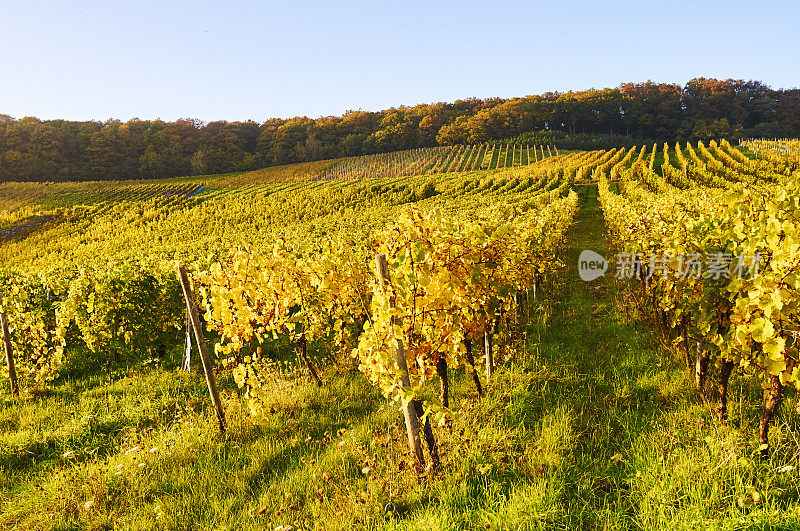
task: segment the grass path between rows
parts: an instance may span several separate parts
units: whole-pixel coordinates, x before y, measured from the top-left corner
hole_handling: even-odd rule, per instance
[[[797,479],[775,471],[790,468],[795,476],[799,447],[791,440],[797,429],[796,417],[779,432],[774,459],[763,463],[756,456],[755,430],[759,411],[759,391],[752,382],[736,378],[736,411],[727,425],[718,423],[711,405],[701,402],[684,365],[659,344],[648,319],[638,311],[629,286],[613,277],[614,250],[609,242],[595,185],[578,187],[582,203],[567,241],[565,274],[553,289],[554,305],[550,321],[542,331],[539,355],[533,362],[541,366],[557,366],[563,369],[562,379],[554,378],[542,389],[550,408],[561,407],[570,412],[575,438],[564,470],[562,500],[569,511],[556,527],[591,529],[685,529],[800,528]],[[589,284],[578,277],[578,254],[585,249],[595,250],[609,260],[609,272]]]
[[[617,282],[612,276],[613,252],[609,244],[595,185],[578,187],[581,201],[573,229],[569,231],[564,257],[565,265],[564,273],[552,287],[553,307],[549,322],[542,330],[538,356],[533,361],[542,367],[550,367],[551,378],[543,383],[542,392],[548,401],[547,408],[562,408],[570,412],[573,441],[564,471],[562,501],[568,509],[565,519],[568,527],[593,528],[618,528],[637,527],[640,519],[636,500],[632,496],[630,480],[634,449],[658,419],[665,400],[657,381],[661,355],[657,344],[644,324],[623,320],[631,309],[626,307]],[[584,282],[578,277],[578,253],[589,248],[607,258],[611,263],[606,275],[592,282]]]

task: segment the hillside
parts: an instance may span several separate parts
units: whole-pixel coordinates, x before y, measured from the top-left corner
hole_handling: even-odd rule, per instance
[[[20,393],[12,393],[10,364],[0,382],[0,525],[11,528],[482,529],[551,528],[658,529],[790,527],[800,519],[796,401],[799,280],[800,148],[797,141],[750,141],[734,147],[726,141],[663,144],[569,153],[549,147],[477,144],[428,152],[412,151],[231,174],[143,182],[5,184],[0,245],[3,304]],[[607,261],[598,278],[584,282],[579,255],[589,249]],[[213,369],[204,375],[196,347],[207,343]],[[220,393],[220,413],[216,414],[209,391],[211,374]],[[199,307],[198,330],[187,324],[187,305]],[[191,293],[178,281],[177,265],[187,265]]]

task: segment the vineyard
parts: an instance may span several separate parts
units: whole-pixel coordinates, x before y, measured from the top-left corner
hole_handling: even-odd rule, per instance
[[[314,180],[349,179],[358,179],[372,177],[396,177],[438,173],[467,172],[502,169],[528,165],[559,154],[557,148],[549,146],[536,146],[494,143],[482,145],[461,145],[446,147],[426,148],[350,158],[337,161],[315,176]]]
[[[798,336],[800,332],[800,141],[752,140],[735,147],[724,140],[578,152],[502,143],[420,149],[220,176],[136,182],[0,184],[0,298],[5,350],[0,409],[0,525],[13,528],[152,528],[393,529],[618,528],[775,526],[800,519],[800,452]],[[592,283],[579,280],[579,252],[590,249],[608,259],[608,271]]]

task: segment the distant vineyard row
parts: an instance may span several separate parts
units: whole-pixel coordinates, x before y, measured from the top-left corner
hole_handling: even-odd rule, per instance
[[[439,173],[466,172],[501,169],[527,165],[540,161],[547,157],[558,155],[558,150],[549,146],[534,146],[514,144],[485,144],[481,145],[464,145],[430,148],[426,148],[350,158],[338,162],[315,176],[314,180],[346,179],[376,177],[393,177]]]

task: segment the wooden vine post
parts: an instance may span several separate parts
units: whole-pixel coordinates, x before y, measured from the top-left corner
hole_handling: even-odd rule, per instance
[[[705,400],[707,400],[706,389],[706,380],[708,372],[709,358],[709,354],[704,347],[704,343],[701,339],[696,342],[695,380],[701,397]]]
[[[420,437],[418,419],[413,404],[404,398],[402,398],[402,408],[405,420],[410,449],[420,466],[424,466],[425,462]],[[394,358],[401,373],[401,382],[404,388],[410,387],[410,381],[404,349],[402,340],[398,339],[396,347],[394,351]],[[375,259],[376,261],[376,268],[379,284],[382,290],[387,290],[391,283],[386,255],[382,254],[377,254]],[[394,296],[390,300],[390,306],[394,308],[395,304]],[[393,321],[400,319],[393,316]]]
[[[192,327],[198,347],[205,376],[211,399],[216,411],[220,431],[225,434],[225,418],[223,409],[216,385],[212,364],[202,332],[202,327],[198,311],[191,288],[185,267],[182,264],[178,269],[178,277],[181,283]]]
[[[182,366],[182,370],[187,371],[187,372],[191,370],[191,350],[192,322],[190,312],[187,307],[186,318],[186,334],[185,339],[184,360]]]
[[[0,311],[0,324],[2,327],[3,340],[12,395],[19,396],[19,389],[15,367],[11,339],[8,324],[7,316],[4,311]],[[0,292],[0,307],[2,306],[3,300],[3,296]]]
[[[491,328],[492,324],[491,319],[486,325],[484,329],[484,340],[485,362],[487,384],[494,370],[494,363],[492,347],[493,341]]]

